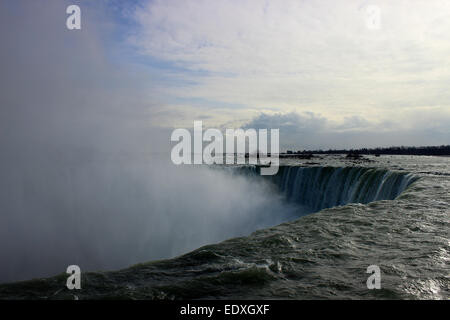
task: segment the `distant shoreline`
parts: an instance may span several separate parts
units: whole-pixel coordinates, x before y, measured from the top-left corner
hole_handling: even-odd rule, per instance
[[[398,147],[378,148],[368,149],[370,148],[352,149],[340,149],[318,150],[309,150],[297,151],[287,150],[287,152],[282,154],[285,156],[304,156],[316,154],[343,154],[356,156],[359,155],[373,155],[377,156],[384,155],[408,155],[441,156],[450,156],[450,145],[443,145],[441,146],[411,147],[403,147],[405,146]]]

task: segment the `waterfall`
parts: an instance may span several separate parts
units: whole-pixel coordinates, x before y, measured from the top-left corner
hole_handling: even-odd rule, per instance
[[[349,203],[367,203],[378,200],[393,200],[413,182],[417,180],[417,177],[409,173],[398,172],[377,168],[353,167],[311,167],[289,166],[281,166],[278,173],[273,176],[263,176],[262,178],[270,179],[286,197],[286,200],[295,202],[307,207],[314,211],[318,211],[322,209]],[[259,171],[257,167],[241,167],[237,169],[240,174],[257,175]]]

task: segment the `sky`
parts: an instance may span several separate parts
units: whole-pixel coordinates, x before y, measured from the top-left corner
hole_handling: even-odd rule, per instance
[[[173,128],[193,128],[193,120],[202,120],[206,128],[279,128],[281,149],[353,148],[399,145],[438,145],[450,143],[450,4],[447,0],[371,1],[316,1],[204,0],[66,1],[24,0],[20,1],[2,1],[0,15],[2,51],[0,55],[2,92],[0,129],[5,143],[36,141],[29,148],[39,143],[126,149],[132,146],[153,149],[169,140]],[[79,4],[82,14],[82,30],[67,30],[65,8],[71,4]]]

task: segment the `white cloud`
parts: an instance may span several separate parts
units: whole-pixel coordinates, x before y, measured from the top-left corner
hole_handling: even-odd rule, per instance
[[[433,144],[437,145],[448,144],[450,133],[450,110],[436,110],[436,108],[425,108],[419,111],[405,113],[401,119],[369,121],[362,117],[355,116],[347,117],[342,121],[337,122],[311,112],[297,113],[293,112],[284,114],[277,113],[271,114],[262,113],[249,121],[242,127],[249,128],[271,128],[280,130],[280,145],[282,150],[291,149],[307,149],[312,150],[321,149],[330,149],[385,146],[402,145],[426,145]]]
[[[450,3],[446,1],[300,1],[235,1],[231,0],[203,1],[172,0],[168,1],[150,1],[135,12],[135,18],[141,28],[132,40],[142,53],[174,64],[188,70],[206,72],[207,76],[197,77],[186,71],[176,75],[188,81],[189,85],[167,89],[167,95],[185,98],[202,98],[215,102],[241,105],[247,116],[255,116],[261,111],[273,110],[283,113],[313,110],[334,121],[343,121],[350,117],[359,117],[371,122],[395,119],[399,122],[405,112],[414,113],[415,108],[436,107],[435,112],[449,110],[450,94],[447,89],[450,84],[450,19]],[[381,27],[378,31],[367,28],[367,5],[379,6],[381,14]],[[222,115],[210,109],[202,111],[220,122]]]

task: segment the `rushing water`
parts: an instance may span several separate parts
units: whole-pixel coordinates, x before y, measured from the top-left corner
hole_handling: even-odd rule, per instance
[[[312,212],[318,211],[322,209],[349,203],[368,203],[372,201],[383,200],[393,200],[413,182],[419,178],[410,173],[397,172],[384,169],[359,167],[326,167],[320,166],[312,167],[290,166],[281,166],[277,175],[269,176],[273,182],[277,185],[279,190],[283,193],[288,201],[293,201],[300,204],[305,208]],[[245,167],[242,171],[247,170],[251,173],[258,174],[258,170],[250,167]]]
[[[272,192],[281,194],[287,203],[296,204],[298,212],[297,217],[278,225],[258,230],[247,236],[234,238],[215,244],[210,244],[176,258],[143,263],[118,271],[83,273],[81,290],[76,293],[79,299],[102,298],[176,299],[180,298],[195,299],[211,298],[256,299],[372,298],[405,299],[450,299],[450,209],[450,158],[440,157],[384,156],[378,158],[370,157],[370,161],[351,161],[339,156],[326,156],[312,160],[283,160],[278,174],[273,177],[259,177],[255,167],[228,167],[229,174],[244,176],[248,179],[271,181],[273,188]],[[50,278],[0,285],[0,298],[73,298],[73,293],[64,288],[66,274]],[[381,270],[381,290],[368,290],[366,285],[368,265],[378,265]],[[281,212],[270,212],[274,217]]]

